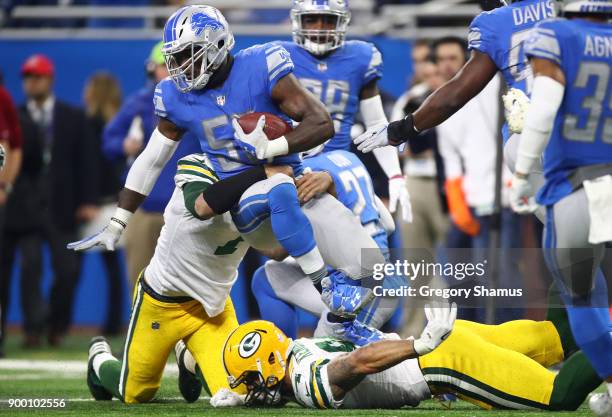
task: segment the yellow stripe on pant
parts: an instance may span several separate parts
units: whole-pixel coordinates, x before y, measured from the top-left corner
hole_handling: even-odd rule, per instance
[[[229,388],[226,375],[221,358],[223,346],[229,334],[238,324],[231,299],[227,299],[224,311],[215,317],[208,317],[202,305],[196,300],[181,303],[163,302],[155,299],[145,292],[139,282],[136,289],[132,313],[125,345],[119,390],[125,403],[139,403],[151,401],[158,390],[164,368],[170,353],[179,339],[183,339],[196,360],[210,390],[214,394],[219,388]]]
[[[541,330],[537,335],[535,340],[520,342],[517,338],[533,337],[535,332],[505,332],[505,337],[494,326],[490,326],[488,335],[486,326],[476,327],[470,322],[457,320],[453,331],[447,340],[432,352],[419,358],[419,363],[425,379],[434,395],[451,392],[457,394],[459,398],[473,403],[483,408],[535,409],[545,409],[549,405],[556,375],[528,356],[534,356],[546,362],[559,361],[563,359],[563,352],[558,334],[550,329],[551,322],[532,322],[524,321],[524,326],[536,326]],[[520,352],[524,349],[529,352]]]

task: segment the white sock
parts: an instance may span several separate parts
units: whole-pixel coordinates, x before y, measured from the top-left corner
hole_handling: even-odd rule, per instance
[[[190,351],[186,349],[183,355],[183,364],[185,365],[186,369],[195,375],[196,373],[196,366],[197,364],[193,356]]]
[[[117,359],[109,353],[105,352],[104,352],[97,354],[93,359],[93,368],[96,375],[96,376],[100,377],[99,372],[100,368],[102,364],[108,361],[113,360],[117,361]]]
[[[305,254],[298,257],[294,257],[297,262],[302,270],[306,275],[310,275],[324,268],[325,268],[325,264],[319,251],[316,245],[313,249]]]
[[[608,382],[606,383],[607,391],[609,396],[612,397],[612,382]]]

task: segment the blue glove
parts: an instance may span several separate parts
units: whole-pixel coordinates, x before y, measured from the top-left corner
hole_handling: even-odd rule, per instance
[[[340,323],[342,327],[342,331],[335,332],[334,336],[352,343],[357,346],[364,346],[370,343],[385,339],[384,334],[380,331],[372,327],[368,326],[357,320]]]
[[[362,308],[374,298],[374,293],[369,289],[354,284],[359,282],[344,277],[344,275],[336,271],[330,276],[326,277],[321,281],[322,291],[321,297],[323,302],[327,305],[331,312],[339,316],[352,318],[356,316]]]

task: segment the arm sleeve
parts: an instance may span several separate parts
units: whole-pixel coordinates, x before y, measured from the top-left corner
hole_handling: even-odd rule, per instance
[[[274,88],[280,79],[293,72],[294,68],[294,65],[290,55],[285,48],[277,44],[265,49],[265,53],[266,77],[267,77],[266,81],[268,86],[268,93],[271,95]]]
[[[126,178],[125,187],[146,196],[150,193],[165,165],[175,152],[179,142],[167,138],[156,128],[152,134],[150,139],[144,149],[136,159],[130,169]]]
[[[195,203],[199,195],[200,195],[212,184],[209,182],[203,181],[187,182],[183,187],[183,194],[185,207],[189,212],[192,216],[198,219],[203,220],[197,213],[195,209]]]
[[[118,160],[125,157],[123,147],[123,143],[129,131],[132,122],[137,113],[138,108],[134,100],[128,100],[123,105],[119,111],[107,125],[104,130],[102,140],[102,150],[106,158],[110,160]]]
[[[452,118],[437,127],[438,135],[438,146],[440,154],[444,162],[445,175],[447,179],[451,179],[463,176],[463,172],[460,152],[456,145],[454,133],[456,126],[452,123]]]

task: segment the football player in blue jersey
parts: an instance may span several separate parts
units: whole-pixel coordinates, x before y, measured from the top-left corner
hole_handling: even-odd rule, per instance
[[[325,262],[316,244],[312,226],[300,207],[293,179],[281,173],[267,179],[263,173],[263,164],[268,160],[277,165],[291,165],[297,175],[301,168],[298,152],[308,150],[322,143],[333,135],[333,124],[324,106],[302,87],[292,74],[293,64],[287,51],[280,45],[268,44],[258,45],[231,55],[234,39],[225,19],[217,9],[207,6],[186,6],[174,13],[165,24],[163,52],[170,75],[156,86],[154,101],[159,123],[146,147],[133,164],[128,174],[125,187],[120,194],[117,211],[104,231],[69,246],[81,251],[98,245],[113,250],[131,216],[152,188],[161,170],[173,153],[184,132],[189,132],[199,139],[203,151],[209,156],[213,169],[222,181],[216,191],[210,189],[197,199],[210,207],[210,215],[223,213],[233,207],[233,218],[242,235],[253,230],[243,230],[268,219],[275,237],[283,248],[296,259],[303,271],[323,293],[323,298],[333,311],[348,315],[358,311],[371,295],[366,290],[363,296],[358,286],[323,278],[327,275]],[[265,117],[261,117],[255,129],[247,135],[236,121],[236,117],[249,112],[267,112],[300,122],[299,126],[285,136],[270,141],[264,132]],[[336,251],[342,254],[346,247],[355,252],[354,248],[335,241]],[[366,233],[356,230],[366,243],[372,240]],[[242,198],[248,190],[255,190],[248,199]],[[363,267],[354,262],[354,269]],[[338,207],[329,202],[331,210]],[[347,255],[356,258],[359,253]]]
[[[351,138],[351,130],[359,111],[367,128],[376,128],[387,123],[377,83],[378,79],[382,77],[383,63],[381,53],[373,44],[357,40],[345,41],[346,33],[351,17],[347,0],[294,0],[290,15],[292,26],[293,42],[283,42],[279,43],[290,53],[295,67],[294,73],[302,85],[309,90],[324,103],[333,120],[335,135],[322,146],[324,152],[335,150],[350,150]],[[401,206],[403,220],[409,223],[412,219],[409,195],[400,166],[397,150],[389,146],[374,150],[374,154],[389,180],[389,207],[391,212],[395,212],[398,202]]]
[[[502,0],[504,6],[479,14],[471,23],[468,39],[471,52],[470,59],[456,76],[438,89],[413,113],[401,120],[367,130],[354,141],[363,152],[369,152],[378,147],[390,144],[397,146],[409,140],[416,140],[420,132],[437,126],[446,120],[484,89],[494,76],[501,71],[512,93],[507,108],[508,112],[520,121],[525,104],[525,96],[517,91],[529,94],[532,77],[531,70],[525,57],[523,43],[530,30],[536,23],[554,16],[555,12],[555,0]],[[512,134],[506,125],[503,131],[506,144],[504,150],[509,169],[514,170],[514,155],[519,137]],[[534,184],[541,184],[541,176],[532,175]],[[517,124],[516,133],[520,133],[520,123]]]
[[[612,416],[612,338],[608,294],[600,267],[612,237],[612,26],[608,21],[612,16],[612,0],[566,0],[560,4],[566,19],[549,20],[538,24],[524,44],[525,51],[535,74],[530,106],[526,116],[512,184],[511,199],[514,207],[525,209],[534,192],[526,178],[543,155],[545,183],[538,193],[537,202],[547,208],[544,243],[545,260],[562,290],[572,330],[577,343],[592,363],[599,376],[607,381],[607,392],[593,396],[590,401],[591,408],[598,416]]]
[[[295,261],[277,256],[275,260],[268,261],[255,272],[252,283],[252,288],[256,298],[262,318],[273,322],[291,337],[297,337],[297,307],[302,309],[320,318],[315,334],[316,337],[335,337],[350,341],[360,346],[381,337],[380,333],[373,330],[381,327],[395,311],[399,302],[399,297],[377,297],[360,312],[355,321],[341,320],[327,314],[325,307],[306,276],[300,270]],[[394,231],[395,226],[391,215],[382,202],[374,193],[372,181],[366,168],[355,154],[343,150],[334,150],[313,158],[304,159],[305,174],[297,180],[298,194],[301,201],[307,202],[326,192],[334,194],[356,217],[372,237],[382,252],[388,257],[388,235]],[[387,277],[383,284],[383,288],[400,287],[401,277]]]

